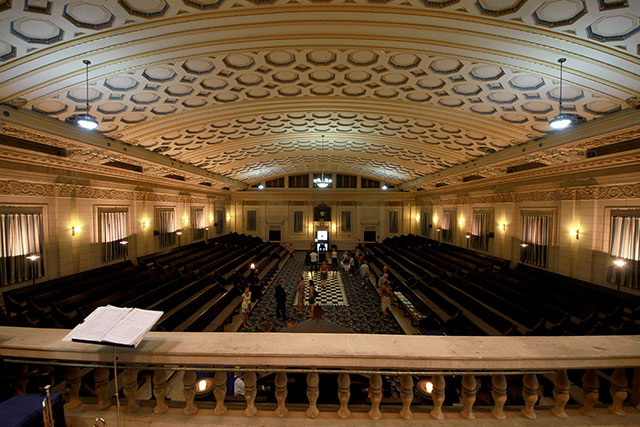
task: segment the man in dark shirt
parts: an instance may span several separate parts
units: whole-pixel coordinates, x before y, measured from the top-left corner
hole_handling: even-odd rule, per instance
[[[283,286],[284,280],[281,279],[278,283],[275,289],[276,309],[276,317],[278,318],[282,317],[283,320],[287,321],[286,308],[286,292]]]

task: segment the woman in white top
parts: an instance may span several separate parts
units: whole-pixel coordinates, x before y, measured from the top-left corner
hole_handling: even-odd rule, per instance
[[[332,249],[331,256],[332,266],[334,270],[337,270],[338,266],[338,253],[336,248],[335,247]]]
[[[242,321],[243,327],[249,327],[248,319],[251,300],[251,293],[249,287],[246,287],[243,295],[242,293],[241,301]]]

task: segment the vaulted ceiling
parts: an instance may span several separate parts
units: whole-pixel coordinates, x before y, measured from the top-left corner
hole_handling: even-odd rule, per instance
[[[286,174],[320,170],[359,174],[399,185],[503,150],[550,133],[548,122],[559,112],[558,58],[567,57],[564,70],[563,110],[591,120],[636,106],[640,95],[640,1],[630,0],[330,0],[321,2],[310,0],[122,0],[90,1],[0,0],[0,101],[63,120],[85,111],[84,59],[90,59],[90,113],[99,119],[102,134],[249,184]]]

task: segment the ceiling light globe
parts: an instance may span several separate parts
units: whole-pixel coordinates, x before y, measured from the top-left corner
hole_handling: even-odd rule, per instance
[[[551,128],[558,130],[563,129],[567,127],[572,123],[571,119],[561,114],[561,115],[556,116],[549,124]]]

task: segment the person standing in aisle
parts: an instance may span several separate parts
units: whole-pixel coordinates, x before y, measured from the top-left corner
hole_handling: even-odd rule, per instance
[[[296,289],[297,293],[297,301],[299,308],[299,310],[300,314],[304,313],[305,290],[305,284],[302,275],[299,279]]]
[[[242,322],[243,327],[249,327],[248,319],[249,315],[249,311],[251,302],[251,293],[249,287],[246,287],[241,299]]]
[[[286,309],[286,292],[283,285],[285,280],[280,279],[275,289],[276,309],[276,317],[286,321],[287,320]]]
[[[333,269],[336,270],[338,269],[338,255],[337,248],[334,246],[331,253],[331,260]]]
[[[328,267],[326,261],[323,261],[323,262],[320,268],[320,278],[322,282],[322,287],[325,287],[328,277]]]
[[[310,254],[310,271],[317,271],[318,253],[317,253],[314,248]]]
[[[313,280],[309,280],[309,297],[310,313],[310,317],[313,317],[314,309],[315,309],[316,295],[314,284]]]

